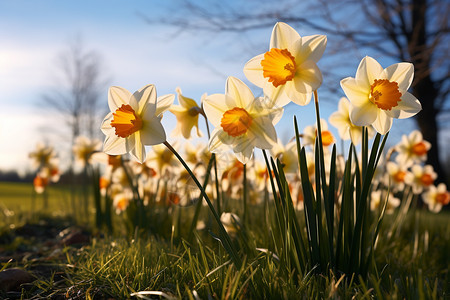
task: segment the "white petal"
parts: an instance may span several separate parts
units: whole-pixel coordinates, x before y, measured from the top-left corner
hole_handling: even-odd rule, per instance
[[[113,114],[111,112],[107,114],[104,119],[101,126],[101,130],[105,135],[109,135],[111,131],[111,130],[116,131],[112,128],[111,123],[111,122],[113,118]]]
[[[349,131],[351,140],[354,145],[357,145],[361,142],[362,138],[362,129],[361,127],[353,126],[354,127],[350,127]]]
[[[240,107],[246,109],[249,107],[254,100],[253,94],[248,86],[239,79],[232,76],[229,76],[226,83],[226,89],[225,91],[226,95],[233,99],[236,107]]]
[[[270,105],[268,106],[277,107],[282,107],[286,105],[291,102],[291,100],[287,93],[285,92],[286,88],[286,85],[282,85],[276,88],[274,87],[272,83],[266,82],[263,89],[264,93],[270,100]]]
[[[206,97],[203,101],[203,108],[207,117],[207,118],[215,127],[219,127],[220,126],[223,115],[229,108],[226,102],[225,95],[221,94],[214,94]]]
[[[379,109],[378,111],[378,115],[376,119],[372,124],[372,125],[378,133],[382,134],[383,135],[385,134],[391,129],[393,120],[392,117],[388,116],[385,112],[385,111]]]
[[[292,45],[299,39],[300,39],[300,35],[290,26],[285,23],[281,22],[278,22],[274,27],[272,32],[270,44],[270,48],[287,49],[289,50]]]
[[[324,35],[314,35],[310,36],[305,36],[301,38],[302,44],[301,53],[296,53],[296,61],[297,59],[298,55],[304,58],[303,60],[311,60],[317,63],[322,56],[325,50],[327,42],[327,37]]]
[[[394,175],[398,172],[399,168],[399,167],[396,163],[389,161],[386,163],[386,167],[387,171],[390,175]]]
[[[223,152],[229,150],[230,148],[231,147],[227,146],[232,144],[234,140],[234,138],[230,136],[225,132],[223,131],[221,127],[216,127],[211,134],[211,138],[209,142],[209,147],[210,151],[214,153]]]
[[[136,112],[140,115],[142,115],[143,111],[143,110],[147,110],[149,109],[153,110],[153,115],[155,110],[156,102],[156,90],[154,86],[150,84],[145,86],[134,93],[132,97],[136,100],[137,105],[135,108],[134,106],[130,104]],[[150,104],[151,104],[150,107],[146,107]]]
[[[408,92],[404,92],[404,93],[401,98],[401,100],[396,107],[392,108],[392,111],[399,111],[397,118],[402,119],[408,118],[413,116],[417,114],[418,112],[422,110],[422,108],[421,104],[417,98]]]
[[[354,78],[348,77],[346,78],[341,80],[340,84],[342,89],[343,89],[348,99],[353,105],[357,105],[359,106],[364,104],[369,101],[368,100],[368,96],[370,91],[370,88],[368,89],[363,86],[365,85],[360,85]]]
[[[368,90],[373,83],[375,79],[380,79],[383,69],[379,63],[374,59],[368,56],[367,56],[362,59],[356,73],[355,80],[360,84],[367,90]]]
[[[263,149],[272,149],[273,144],[277,142],[277,137],[275,129],[270,118],[266,117],[260,117],[262,118],[255,119],[251,126],[249,130],[249,138],[255,138],[252,144],[257,147]]]
[[[115,111],[123,105],[125,104],[129,104],[132,94],[127,90],[123,88],[115,86],[111,86],[109,90],[108,95],[108,105],[110,109],[110,111],[114,112]]]
[[[141,136],[142,132],[140,131],[138,131],[134,133],[135,138],[134,141],[134,146],[130,153],[135,159],[141,163],[144,163],[146,157],[146,153],[144,145],[141,141]]]
[[[250,161],[253,154],[253,147],[248,147],[244,149],[243,150],[243,151],[234,153],[236,157],[241,163],[245,164],[249,162]]]
[[[157,98],[155,116],[159,116],[169,109],[172,104],[173,104],[175,97],[175,95],[173,94],[169,94],[167,95],[161,96]]]
[[[360,106],[356,106],[352,105],[351,107],[350,114],[350,119],[353,124],[357,126],[366,126],[370,125],[376,120],[378,113],[379,109],[375,105],[368,101],[364,104]]]
[[[119,137],[114,134],[110,135],[108,135],[105,139],[103,147],[103,151],[108,154],[113,155],[121,155],[127,153],[126,140],[127,139]]]
[[[301,65],[297,67],[297,71],[295,77],[293,78],[293,82],[297,91],[304,94],[309,93],[319,88],[322,82],[322,75],[319,69],[314,61],[309,60],[302,63]]]
[[[407,91],[411,84],[413,80],[414,74],[414,69],[413,64],[404,62],[403,63],[399,63],[392,65],[385,69],[385,74],[387,79],[392,82],[393,81],[397,82],[399,86],[400,91]]]
[[[351,125],[349,122],[349,115],[345,116],[341,114],[342,113],[338,111],[333,113],[332,113],[329,118],[329,122],[335,127],[338,129],[339,135],[342,139],[346,140],[350,138],[349,127],[350,129]]]
[[[303,106],[304,106],[310,103],[312,96],[312,92],[302,94],[304,93],[302,93],[297,92],[294,88],[292,89],[287,89],[287,93],[292,102],[293,102],[298,105]]]
[[[350,103],[348,99],[344,97],[341,97],[339,102],[338,105],[338,109],[343,115],[347,114],[348,116],[349,111]]]
[[[140,131],[141,131],[141,136],[140,134],[141,141],[143,145],[155,145],[160,144],[166,141],[166,135],[163,127],[159,118],[155,117],[151,119],[146,121]]]
[[[249,60],[245,65],[243,70],[245,75],[248,80],[257,86],[261,88],[263,87],[265,82],[268,80],[263,77],[263,69],[261,65],[261,62],[264,58],[264,54],[261,54]]]
[[[423,137],[422,133],[418,130],[414,130],[409,134],[408,139],[409,139],[411,144],[413,145],[423,141]]]

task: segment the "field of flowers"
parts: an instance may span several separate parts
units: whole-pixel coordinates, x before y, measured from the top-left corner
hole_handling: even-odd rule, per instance
[[[243,69],[247,79],[263,90],[264,97],[255,97],[249,87],[238,78],[228,77],[223,94],[204,95],[199,103],[183,94],[158,96],[155,85],[150,84],[133,93],[121,87],[110,87],[108,96],[109,114],[104,118],[101,129],[105,136],[104,142],[79,136],[72,149],[81,181],[75,186],[67,186],[54,197],[59,178],[58,157],[52,146],[41,144],[29,155],[37,171],[29,208],[14,212],[11,207],[3,207],[4,221],[0,237],[2,272],[19,268],[28,270],[32,278],[0,290],[0,297],[13,298],[121,299],[126,298],[163,299],[281,299],[316,298],[441,299],[449,297],[450,233],[449,214],[444,207],[450,203],[450,195],[444,183],[435,184],[436,174],[425,162],[430,145],[417,130],[405,135],[391,149],[385,147],[393,119],[411,118],[421,110],[420,100],[408,92],[414,76],[413,64],[402,62],[384,68],[373,58],[365,56],[353,77],[342,79],[341,86],[346,96],[339,100],[339,109],[326,120],[320,116],[319,95],[323,77],[317,65],[325,50],[327,37],[320,35],[302,37],[286,23],[277,23],[274,27],[268,51],[249,60]],[[299,116],[302,106],[314,102],[317,124],[301,124],[294,116],[293,125],[296,133],[288,143],[281,143],[274,126],[283,118],[284,107],[291,102],[297,104]],[[173,135],[182,137],[170,144],[160,120],[169,112],[176,116],[177,124]],[[65,212],[50,218],[58,201],[64,202]],[[33,232],[49,232],[48,238],[27,233],[24,227]],[[351,140],[350,146],[337,149],[336,144]],[[208,132],[200,132],[198,122],[205,122]],[[337,127],[340,136],[333,136],[328,126]],[[207,134],[208,145],[194,139]]]

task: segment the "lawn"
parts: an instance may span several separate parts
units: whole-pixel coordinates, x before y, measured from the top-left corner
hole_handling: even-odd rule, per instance
[[[241,268],[235,267],[224,249],[212,235],[217,233],[217,227],[212,224],[210,231],[198,229],[192,239],[188,240],[190,222],[194,213],[194,207],[169,206],[168,210],[172,216],[169,223],[160,223],[162,228],[150,227],[145,231],[127,235],[123,218],[114,215],[115,231],[110,235],[96,228],[93,214],[88,221],[76,221],[66,208],[71,191],[66,187],[51,187],[48,191],[49,199],[48,210],[39,209],[31,215],[32,201],[32,192],[29,184],[1,183],[1,201],[4,213],[6,208],[15,214],[4,220],[8,222],[18,222],[16,226],[2,224],[0,243],[1,262],[4,269],[15,267],[26,270],[37,277],[33,282],[23,285],[18,291],[0,292],[2,298],[105,299],[143,298],[148,299],[176,299],[180,298],[199,299],[256,299],[331,298],[444,299],[449,296],[450,232],[449,213],[444,211],[437,215],[421,210],[411,210],[400,228],[392,237],[388,234],[395,218],[388,214],[381,229],[375,254],[376,268],[367,278],[347,277],[343,273],[337,274],[331,270],[325,274],[314,271],[318,268],[313,266],[305,273],[289,273],[279,255],[261,248],[273,248],[273,240],[266,230],[264,205],[248,203],[248,209],[253,212],[248,215],[245,228],[236,235],[232,235],[232,243],[236,247],[243,262]],[[211,216],[205,207],[199,216],[207,223]],[[241,203],[227,204],[231,210],[238,211]],[[70,235],[87,238],[67,243]],[[298,214],[299,223],[304,226],[303,214]],[[154,212],[151,217],[162,217],[161,213]],[[36,208],[42,204],[36,197]],[[269,203],[269,210],[275,210],[274,206]]]

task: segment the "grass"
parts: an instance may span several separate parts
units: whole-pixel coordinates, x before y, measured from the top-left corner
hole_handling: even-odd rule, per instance
[[[209,232],[200,230],[191,243],[186,242],[188,225],[193,213],[194,207],[182,208],[181,232],[178,239],[168,237],[164,231],[126,237],[119,231],[114,235],[103,236],[93,229],[93,222],[83,226],[91,231],[91,242],[82,246],[48,247],[48,241],[23,237],[18,229],[25,224],[40,224],[39,231],[55,228],[61,230],[70,225],[70,211],[65,209],[61,197],[68,197],[69,189],[55,187],[49,191],[49,211],[61,210],[55,215],[42,211],[34,214],[34,218],[29,218],[31,205],[29,185],[1,183],[2,194],[1,203],[16,215],[23,215],[21,222],[14,227],[1,223],[0,249],[2,254],[1,267],[20,267],[30,271],[37,276],[37,280],[31,284],[23,286],[23,290],[15,294],[0,293],[0,297],[21,298],[123,299],[140,297],[150,299],[208,299],[300,299],[330,298],[385,299],[444,299],[449,296],[450,232],[449,213],[432,214],[424,211],[412,211],[407,217],[400,232],[396,236],[388,237],[393,218],[387,216],[381,229],[374,258],[378,269],[364,281],[331,272],[326,276],[312,271],[305,274],[289,274],[275,255],[269,251],[256,251],[255,248],[270,248],[270,231],[265,221],[265,211],[263,205],[248,204],[249,215],[244,228],[232,241],[238,250],[244,263],[239,270],[234,267],[225,251]],[[239,213],[243,203],[227,203],[229,209]],[[304,228],[303,214],[299,214],[300,227]],[[204,219],[209,219],[205,208],[200,216]],[[268,212],[272,214],[275,208],[270,204]]]

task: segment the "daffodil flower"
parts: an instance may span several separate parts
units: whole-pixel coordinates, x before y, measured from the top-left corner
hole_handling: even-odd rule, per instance
[[[36,150],[30,153],[29,152],[29,157],[32,161],[34,167],[38,168],[42,168],[47,167],[53,165],[57,165],[58,163],[57,155],[52,146],[48,146],[43,144],[44,143],[38,143],[36,147]]]
[[[210,151],[214,153],[220,153],[228,151],[231,148],[238,159],[244,164],[248,162],[252,155],[254,147],[265,149],[270,149],[277,139],[274,124],[279,120],[283,110],[282,108],[269,108],[262,98],[255,99],[250,89],[239,79],[232,77],[227,78],[225,94],[215,94],[206,97],[203,102],[204,110],[209,121],[216,127],[212,133],[209,143]]]
[[[422,194],[424,203],[427,204],[430,211],[435,213],[439,212],[442,208],[444,206],[449,204],[450,202],[450,194],[447,190],[447,188],[445,184],[444,183],[440,183],[437,187],[433,185],[430,186],[428,191]]]
[[[161,177],[168,172],[173,168],[180,165],[178,161],[174,155],[166,146],[162,145],[154,145],[152,149],[147,160],[147,165],[151,166],[157,170]],[[174,146],[176,149],[177,147],[175,144]]]
[[[393,118],[403,119],[411,117],[418,113],[422,108],[420,102],[411,94],[407,91],[412,82],[414,74],[414,69],[412,63],[399,63],[392,65],[385,69],[373,58],[367,56],[361,61],[354,78],[349,77],[341,80],[341,86],[351,103],[350,118],[353,124],[357,126],[365,126],[372,125],[378,133],[385,134],[391,129]]]
[[[321,119],[320,121],[322,137],[322,142],[325,150],[327,147],[331,145],[335,142],[332,134],[328,129],[328,125],[326,121],[327,120]],[[303,132],[303,144],[306,145],[313,145],[314,147],[316,136],[317,138],[317,127],[316,125],[306,126]]]
[[[279,22],[274,26],[270,42],[270,50],[253,58],[247,62],[244,68],[244,73],[249,81],[263,89],[265,95],[272,99],[272,105],[283,106],[287,104],[291,101],[299,105],[305,105],[309,103],[313,92],[319,88],[322,82],[322,75],[316,64],[322,56],[326,47],[327,39],[325,35],[317,35],[301,37],[294,29],[285,23]]]
[[[413,174],[407,170],[406,166],[394,163],[390,161],[386,163],[386,170],[388,174],[389,177],[391,178],[392,188],[395,191],[403,191],[404,189],[405,183],[409,185],[413,182],[414,178]]]
[[[386,214],[391,214],[394,212],[395,208],[399,206],[401,201],[397,198],[391,193],[387,195],[380,190],[376,190],[378,191],[372,191],[371,193],[371,197],[370,206],[372,211],[374,211],[380,209],[380,205],[384,204],[384,201],[386,201],[386,195],[387,197]]]
[[[100,141],[96,139],[92,139],[92,140],[85,136],[80,136],[76,138],[74,146],[72,148],[76,161],[76,163],[83,167],[87,164],[90,163],[91,157],[93,154],[101,148],[101,141]]]
[[[426,165],[423,167],[420,165],[413,165],[411,169],[412,173],[413,173],[414,177],[412,184],[413,192],[415,194],[421,194],[424,189],[428,189],[434,182],[434,181],[437,177],[437,173],[436,173],[431,165]]]
[[[339,102],[338,106],[338,110],[330,115],[329,120],[330,124],[337,128],[340,138],[344,140],[351,140],[354,145],[358,145],[361,141],[362,137],[362,127],[353,124],[350,119],[350,102],[346,97],[342,97]],[[374,133],[372,126],[367,126],[369,137],[373,137]]]
[[[172,105],[168,110],[175,115],[177,119],[177,123],[176,127],[173,132],[173,136],[180,134],[182,134],[185,139],[189,139],[191,136],[192,127],[193,129],[194,125],[197,129],[197,136],[199,137],[203,136],[199,130],[198,124],[199,114],[202,113],[202,110],[193,99],[183,96],[180,88],[177,88],[176,91],[178,96],[178,100],[180,105]]]
[[[272,156],[278,158],[282,164],[284,173],[289,174],[298,174],[298,159],[297,146],[296,141],[291,141],[285,145],[279,140],[273,147],[271,151]]]
[[[407,166],[410,166],[415,163],[421,163],[427,159],[427,153],[431,146],[429,142],[424,140],[421,132],[417,130],[413,130],[409,135],[410,136],[403,135],[400,143],[395,146],[395,150],[399,153],[396,157],[396,161],[400,164]]]
[[[162,113],[169,108],[174,99],[174,95],[167,95],[157,99],[156,90],[154,85],[148,85],[132,94],[126,89],[119,87],[112,87],[109,89],[108,104],[111,111],[105,118],[102,124],[101,130],[106,136],[103,148],[104,152],[111,155],[119,155],[129,153],[141,163],[145,161],[146,154],[144,145],[154,145],[162,143],[166,140],[166,135],[163,127],[161,123]]]

